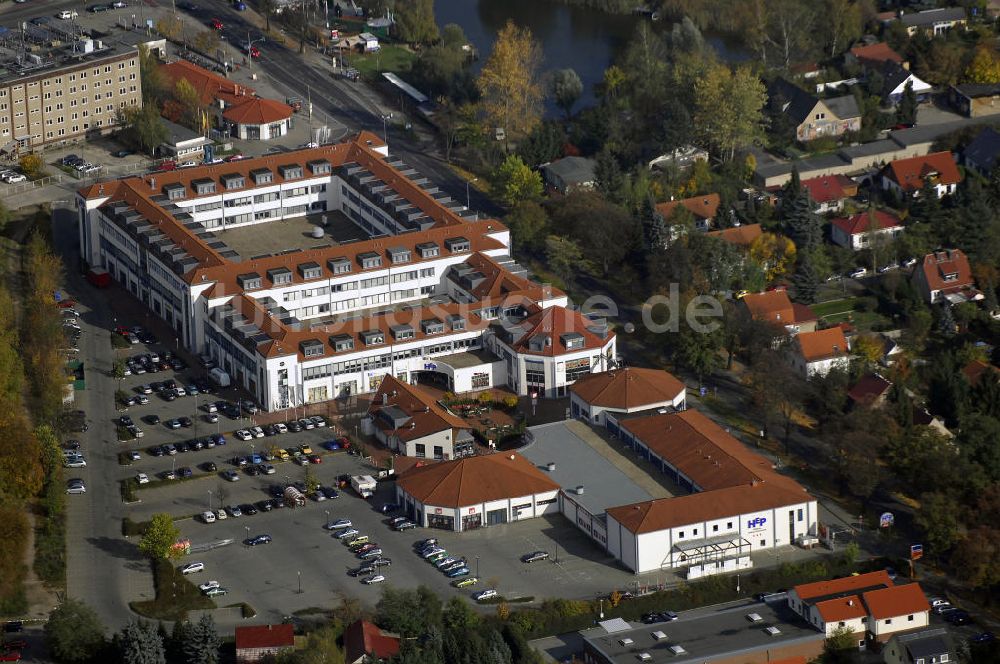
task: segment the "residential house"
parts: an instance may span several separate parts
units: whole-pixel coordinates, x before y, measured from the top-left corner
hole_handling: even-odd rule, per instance
[[[807,142],[823,137],[840,136],[848,132],[859,131],[861,127],[861,115],[853,94],[821,100],[782,78],[777,78],[768,89],[769,102],[773,112],[784,113],[795,130],[795,138],[800,142]]]
[[[883,366],[890,367],[895,363],[898,358],[905,350],[900,343],[901,331],[897,329],[898,330],[884,331],[879,334],[879,338],[882,344],[882,352],[879,361]]]
[[[933,86],[922,80],[898,63],[888,62],[880,69],[883,77],[882,99],[892,104],[898,104],[904,94],[906,87],[910,85],[918,102],[925,101],[933,90]]]
[[[690,170],[698,160],[708,162],[709,158],[709,153],[704,149],[699,147],[688,145],[679,148],[671,152],[659,155],[647,163],[650,170],[657,170],[666,168],[672,166],[683,172]]]
[[[883,661],[887,664],[947,664],[958,661],[957,652],[946,628],[938,627],[912,632],[894,634],[888,641],[882,651]]]
[[[919,584],[915,583],[896,585],[885,570],[799,585],[788,592],[787,605],[828,637],[842,629],[848,629],[861,649],[869,643],[885,643],[896,633],[920,629],[928,625],[930,606]]]
[[[827,329],[799,333],[794,340],[792,359],[792,365],[808,378],[816,375],[825,376],[833,369],[846,369],[850,362],[850,348],[842,327],[833,327]]]
[[[270,656],[275,656],[283,652],[294,648],[294,628],[292,624],[269,625],[237,626],[235,630],[235,638],[236,660],[237,664],[247,664],[261,661]]]
[[[672,216],[678,206],[682,206],[692,213],[695,222],[695,226],[698,230],[707,231],[712,227],[721,202],[719,194],[711,193],[679,200],[673,200],[657,204],[655,209],[669,225]]]
[[[929,413],[927,409],[914,405],[911,414],[911,421],[914,426],[927,426],[944,436],[952,439],[955,435],[947,428],[941,419]]]
[[[343,636],[345,656],[345,663],[350,664],[365,664],[372,661],[381,662],[386,661],[398,654],[400,647],[400,637],[383,631],[376,624],[360,619],[350,624],[346,629]]]
[[[408,384],[388,374],[382,380],[369,408],[368,417],[377,439],[390,450],[408,456],[446,460],[474,454],[475,444],[469,425],[437,402],[431,394],[418,386]]]
[[[206,145],[211,145],[212,141],[199,133],[164,118],[162,122],[167,131],[167,138],[158,148],[160,155],[172,158],[176,160],[183,160],[194,159],[198,161],[202,161]]]
[[[988,84],[965,84],[953,85],[949,88],[948,99],[950,104],[961,113],[969,117],[981,117],[993,115],[1000,113],[1000,83],[992,83]]]
[[[904,13],[899,19],[911,37],[921,31],[928,36],[935,37],[943,34],[954,28],[964,28],[967,22],[966,11],[963,7],[950,7],[933,9],[912,13]]]
[[[952,153],[944,151],[926,155],[894,160],[880,172],[883,190],[892,191],[901,196],[917,197],[926,182],[930,181],[938,198],[954,193],[961,178]]]
[[[903,225],[900,219],[895,215],[882,210],[869,210],[844,217],[839,217],[831,220],[831,240],[837,245],[857,251],[869,247],[874,238],[886,242],[896,239],[903,231]]]
[[[760,293],[748,294],[740,300],[747,311],[754,320],[768,322],[783,327],[788,334],[793,336],[805,332],[813,332],[816,328],[817,318],[808,306],[791,302],[785,290],[774,290]]]
[[[819,213],[837,212],[842,210],[845,200],[857,195],[859,185],[850,178],[843,175],[829,175],[809,179],[801,181],[801,187],[809,193],[811,199],[816,205],[815,211]]]
[[[885,403],[892,387],[892,383],[880,375],[876,374],[865,374],[849,390],[847,396],[854,407],[873,408],[881,408]]]
[[[579,380],[570,388],[571,417],[584,419],[596,425],[605,426],[609,414],[619,420],[632,413],[654,409],[685,410],[686,388],[682,382],[666,371],[639,367],[626,367],[620,369],[589,375]]]
[[[877,42],[853,47],[845,56],[845,61],[850,65],[858,65],[867,69],[880,69],[889,62],[899,65],[905,69],[909,69],[909,63],[885,42]]]
[[[596,167],[596,160],[577,156],[568,156],[541,166],[541,172],[548,186],[557,192],[564,195],[573,191],[593,189],[596,181],[595,171]]]
[[[708,236],[717,238],[724,241],[742,248],[748,249],[758,237],[762,236],[762,229],[760,224],[746,224],[725,229],[708,232]]]
[[[1000,154],[1000,133],[991,127],[985,127],[976,136],[962,151],[962,161],[966,167],[984,177],[989,175],[997,163],[997,159]]]
[[[954,304],[969,301],[978,301],[984,299],[983,295],[976,287],[968,259],[960,249],[944,249],[926,255],[914,270],[912,278],[913,284],[926,301],[931,304],[943,302]]]
[[[976,387],[984,377],[991,377],[995,381],[1000,380],[1000,369],[992,365],[980,360],[972,360],[962,368],[962,372],[971,386]]]

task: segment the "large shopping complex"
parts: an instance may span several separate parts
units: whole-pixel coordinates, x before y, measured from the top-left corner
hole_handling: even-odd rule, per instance
[[[455,392],[502,386],[522,395],[563,396],[577,378],[605,370],[615,362],[616,341],[606,322],[569,309],[565,293],[533,280],[510,256],[510,231],[496,220],[479,218],[398,159],[372,134],[364,132],[353,140],[339,144],[96,183],[77,192],[82,257],[90,268],[101,268],[171,326],[188,350],[209,356],[268,410],[374,391],[386,373],[408,383],[425,378]]]

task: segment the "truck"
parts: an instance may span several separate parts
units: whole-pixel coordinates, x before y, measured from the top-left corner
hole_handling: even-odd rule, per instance
[[[375,479],[369,475],[353,475],[350,480],[352,488],[363,498],[367,499],[373,496],[377,484]]]
[[[218,367],[214,367],[208,373],[209,379],[216,383],[220,387],[229,387],[231,384],[231,379],[227,372]]]
[[[97,288],[105,288],[111,285],[111,275],[105,268],[95,267],[89,270],[86,274],[87,281]]]
[[[285,488],[283,496],[285,504],[290,508],[301,507],[305,505],[305,495],[294,486],[289,486]]]

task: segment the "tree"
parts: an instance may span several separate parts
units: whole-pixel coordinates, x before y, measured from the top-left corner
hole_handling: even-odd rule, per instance
[[[639,213],[639,219],[647,252],[663,251],[669,239],[668,232],[664,218],[656,209],[654,201],[650,196],[642,200],[642,206]]]
[[[686,320],[680,324],[679,332],[671,336],[672,342],[671,355],[677,364],[695,374],[700,385],[705,378],[723,366],[722,349],[722,334],[717,330],[709,333],[693,330]]]
[[[157,106],[147,102],[141,107],[126,107],[119,110],[118,124],[123,127],[123,136],[129,144],[152,156],[155,155],[156,148],[168,139],[168,132]]]
[[[595,183],[597,190],[611,202],[620,203],[624,200],[624,191],[626,187],[626,177],[617,158],[610,150],[605,147],[597,155],[595,169]]]
[[[270,32],[270,20],[276,9],[276,4],[275,0],[258,0],[257,5],[258,12],[265,18],[265,32],[269,34]]]
[[[821,279],[812,257],[812,253],[804,253],[792,278],[792,282],[795,288],[796,299],[807,304],[811,304],[816,301],[817,291]]]
[[[858,651],[854,636],[849,627],[839,627],[825,641],[822,655],[819,661],[823,664],[853,664],[859,660],[857,655]]]
[[[982,45],[976,49],[975,53],[964,73],[965,80],[970,83],[981,84],[991,84],[1000,82],[1000,59],[994,49],[986,45]]]
[[[804,254],[816,250],[822,242],[822,221],[815,211],[815,204],[806,190],[802,190],[790,200],[786,197],[783,201],[782,208],[787,233],[796,246],[798,251]]]
[[[186,664],[217,664],[219,660],[219,651],[223,642],[218,635],[214,621],[210,614],[204,614],[198,621],[189,627],[181,646]]]
[[[29,153],[20,157],[19,162],[19,167],[26,176],[31,179],[35,179],[44,175],[44,161],[40,155],[33,153]]]
[[[541,175],[526,165],[519,155],[509,155],[493,174],[493,186],[496,197],[506,206],[512,207],[520,201],[536,199],[541,196],[543,189]]]
[[[165,513],[158,513],[153,515],[139,543],[139,548],[142,553],[155,560],[175,557],[180,554],[172,548],[181,533],[170,515]]]
[[[164,74],[160,67],[160,63],[154,52],[144,45],[139,45],[140,78],[144,103],[158,106],[167,96],[167,87]]]
[[[412,44],[429,44],[439,39],[439,32],[434,13],[434,0],[407,0],[403,2],[396,2],[394,14],[394,28],[399,39]]]
[[[908,81],[905,86],[902,97],[896,107],[896,115],[897,122],[908,125],[912,125],[916,123],[918,104],[916,96],[913,90],[912,81]]]
[[[535,201],[528,200],[519,202],[504,219],[505,224],[510,228],[513,242],[517,248],[532,251],[539,250],[548,232],[549,222],[548,216],[544,208]]]
[[[199,94],[188,80],[181,77],[174,86],[173,97],[180,109],[180,124],[196,131],[200,131],[202,122],[202,102]]]
[[[562,156],[566,138],[565,133],[558,123],[551,121],[543,121],[537,125],[533,131],[522,141],[517,145],[517,152],[530,167],[535,168],[541,165],[555,160]]]
[[[829,45],[829,56],[834,57],[838,55],[842,46],[851,43],[861,36],[864,23],[861,10],[861,3],[854,0],[825,0],[823,8],[823,25],[827,31],[827,41]]]
[[[181,36],[183,28],[183,23],[179,17],[175,15],[166,15],[156,21],[155,26],[157,32],[168,40],[174,41],[178,41]]]
[[[481,105],[490,127],[504,128],[507,136],[528,134],[541,118],[542,89],[538,81],[538,71],[542,58],[541,46],[534,39],[529,29],[519,27],[512,21],[508,21],[498,34],[493,50],[482,68],[477,84],[481,97]]]
[[[997,560],[1000,555],[1000,530],[995,527],[995,520],[992,525],[981,525],[973,529],[957,544],[951,562],[959,577],[975,589],[988,589],[1000,583],[1000,565],[997,565]]]
[[[93,610],[81,601],[71,598],[65,598],[50,614],[44,628],[46,643],[50,653],[57,661],[69,664],[90,661],[105,645],[104,627]]]
[[[572,109],[583,93],[583,85],[577,73],[571,68],[557,70],[553,73],[550,86],[551,93],[556,103],[564,112],[568,121],[572,116]]]
[[[723,160],[730,161],[735,157],[736,152],[762,140],[764,136],[764,117],[762,112],[767,100],[766,89],[757,75],[748,66],[738,66],[734,72],[726,65],[714,64],[694,83],[695,109],[695,126],[700,128],[703,141],[712,148]]]
[[[547,264],[550,269],[565,282],[570,282],[573,276],[588,269],[588,264],[580,247],[570,239],[554,235],[550,235],[545,241]]]
[[[213,54],[220,44],[220,37],[218,32],[212,28],[199,33],[193,41],[192,45],[194,49],[206,55]]]
[[[597,193],[590,191],[576,191],[569,194],[550,207],[554,234],[566,236],[579,243],[585,254],[601,266],[602,274],[607,275],[611,266],[620,262],[631,248],[636,235],[634,231],[634,221],[622,207],[610,203]]]
[[[130,621],[115,637],[114,641],[122,664],[165,664],[166,660],[163,640],[156,627],[151,623],[143,621]]]
[[[765,272],[766,280],[770,282],[786,273],[790,267],[794,265],[796,254],[796,246],[790,239],[778,234],[765,232],[753,241],[750,248],[750,256]]]
[[[923,530],[924,538],[928,548],[928,553],[942,557],[947,553],[956,542],[961,524],[964,508],[950,495],[939,492],[923,493],[920,498],[920,509],[915,511],[914,518],[915,524]]]

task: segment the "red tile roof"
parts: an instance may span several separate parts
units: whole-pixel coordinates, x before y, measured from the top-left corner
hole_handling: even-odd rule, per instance
[[[838,622],[861,618],[867,615],[867,611],[860,597],[856,595],[849,595],[844,597],[838,597],[818,602],[814,605],[824,622]]]
[[[258,98],[253,98],[241,102],[223,111],[223,118],[236,124],[243,125],[263,125],[281,121],[291,117],[293,111],[291,107],[284,103],[268,99]]]
[[[960,290],[975,285],[968,259],[960,249],[949,249],[927,254],[919,267],[931,291],[939,291],[948,292]]]
[[[463,507],[501,499],[526,496],[559,490],[560,486],[528,460],[518,454],[504,452],[449,461],[413,468],[398,477],[397,485],[418,501],[434,507]]]
[[[818,320],[809,307],[805,305],[793,304],[788,297],[787,291],[779,289],[760,293],[752,293],[745,296],[741,300],[753,319],[783,325],[790,325]]]
[[[585,349],[599,349],[605,346],[615,334],[610,331],[605,339],[587,329],[595,323],[583,316],[579,311],[557,306],[551,306],[530,315],[520,323],[511,328],[513,339],[510,345],[516,352],[530,355],[551,357],[571,353],[577,353]],[[571,349],[566,348],[561,336],[574,333],[582,335],[584,342],[583,346]],[[531,339],[539,336],[548,338],[551,343],[543,345],[541,349],[530,348]]]
[[[719,194],[715,193],[711,193],[684,199],[665,202],[656,205],[655,209],[664,219],[668,221],[678,205],[682,205],[686,208],[694,215],[695,219],[714,219],[721,202]]]
[[[962,372],[970,384],[974,386],[982,379],[983,375],[992,374],[995,380],[1000,378],[1000,369],[990,364],[977,360],[973,360],[963,367]]]
[[[361,659],[367,655],[372,655],[379,659],[388,659],[398,654],[400,646],[400,640],[398,636],[390,635],[382,631],[376,624],[363,620],[357,620],[345,629],[344,638],[345,661],[351,664]]]
[[[214,104],[216,100],[222,100],[228,105],[239,103],[255,96],[255,92],[252,88],[236,83],[231,80],[186,60],[181,59],[171,63],[161,65],[160,69],[169,81],[171,89],[182,79],[186,79],[198,93],[202,104],[207,106]]]
[[[278,624],[276,625],[239,626],[235,627],[235,646],[237,650],[246,649],[269,648],[278,648],[294,646],[294,627],[290,624]]]
[[[892,385],[892,383],[881,376],[874,374],[866,374],[849,390],[848,397],[857,404],[866,406],[872,404],[888,392]]]
[[[880,42],[874,44],[854,47],[849,51],[853,56],[864,63],[880,64],[890,61],[902,65],[904,61],[902,56],[893,49],[886,42]]]
[[[830,175],[800,181],[802,188],[808,192],[811,198],[815,203],[820,204],[841,200],[848,197],[841,184],[839,177]]]
[[[862,596],[871,617],[878,620],[930,611],[930,605],[923,591],[918,583],[911,583],[882,589],[865,592]]]
[[[803,600],[869,590],[878,587],[889,587],[893,585],[891,578],[885,570],[878,571],[835,579],[820,581],[798,585],[793,588],[799,598]]]
[[[830,222],[849,236],[868,232],[871,228],[873,218],[876,230],[882,230],[902,226],[902,222],[896,215],[880,210],[874,210],[854,214],[846,218],[842,217],[835,218]]]
[[[756,239],[762,235],[762,229],[760,224],[746,224],[746,225],[708,232],[708,236],[714,237],[738,246],[749,247]]]
[[[944,185],[956,184],[960,181],[961,177],[951,152],[945,151],[926,155],[892,161],[886,168],[885,174],[898,185],[905,192],[916,192],[920,190],[927,178],[931,178],[934,183]]]
[[[576,394],[587,403],[601,407],[624,410],[634,410],[667,402],[672,402],[685,391],[685,384],[666,371],[639,367],[625,367],[627,368],[591,374],[577,381],[570,387],[570,391]]]
[[[795,337],[803,357],[808,363],[845,355],[850,351],[842,327],[833,327],[827,329],[801,333]]]
[[[413,440],[445,430],[470,429],[469,425],[462,419],[452,414],[439,404],[431,394],[417,386],[405,383],[387,373],[383,378],[369,408],[369,415],[375,415],[385,407],[394,406],[409,416],[409,420],[402,429],[394,430],[378,417],[374,418],[374,424],[403,441]]]

